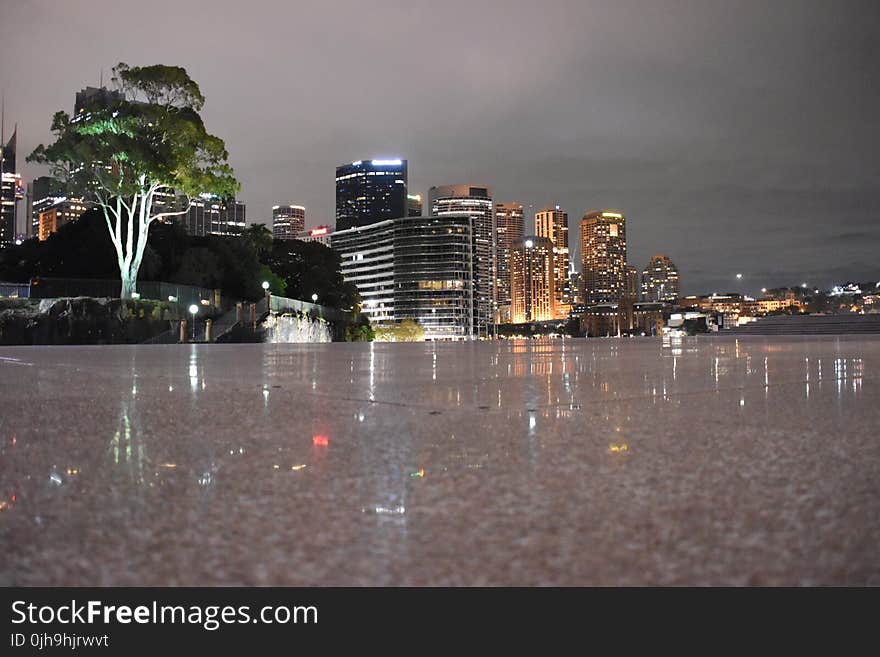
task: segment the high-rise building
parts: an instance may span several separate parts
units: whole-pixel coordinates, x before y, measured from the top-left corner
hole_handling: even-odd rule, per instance
[[[498,323],[507,323],[511,321],[511,301],[510,292],[511,278],[510,261],[515,242],[524,236],[524,229],[523,206],[517,203],[507,203],[497,202],[495,206],[496,228],[496,267],[495,282]]]
[[[525,236],[515,242],[511,255],[511,318],[513,323],[519,323],[552,320],[556,317],[555,304],[556,297],[555,288],[556,274],[554,260],[554,244],[550,238],[541,236]]]
[[[111,107],[116,103],[124,101],[126,96],[121,91],[111,90],[104,87],[87,87],[76,93],[75,97],[74,114],[72,118],[74,122],[83,118],[88,118],[89,110],[102,109],[107,109]]]
[[[354,227],[369,225],[383,220],[407,216],[408,212],[407,197],[407,161],[399,159],[376,159],[357,161],[336,167],[336,230],[344,230]]]
[[[459,340],[473,338],[473,251],[472,218],[467,214],[445,214],[431,217],[408,217],[395,220],[394,243],[395,320],[414,319],[425,329],[425,340]]]
[[[649,263],[642,272],[642,296],[645,301],[659,301],[674,302],[680,295],[680,277],[678,269],[667,255],[659,254],[652,257]]]
[[[246,205],[234,199],[223,199],[213,194],[202,194],[191,199],[190,207],[186,213],[175,216],[173,219],[181,223],[189,234],[195,236],[215,235],[228,236],[240,235],[246,226]]]
[[[599,210],[586,212],[581,222],[581,251],[584,289],[584,303],[588,305],[616,302],[626,294],[626,237],[625,216],[620,212]]]
[[[626,267],[626,281],[625,296],[631,300],[635,301],[639,301],[639,273],[637,268],[628,264]]]
[[[305,207],[297,205],[275,205],[273,208],[273,221],[272,230],[274,239],[296,239],[298,235],[305,231]]]
[[[389,219],[364,226],[359,226],[335,232],[330,235],[330,246],[341,254],[341,271],[345,280],[354,284],[357,288],[361,298],[362,313],[373,323],[391,322],[395,320],[394,220]]]
[[[423,213],[423,209],[422,196],[419,194],[407,194],[407,216],[414,217],[421,217]]]
[[[555,283],[555,308],[559,317],[567,316],[573,302],[568,271],[569,267],[568,218],[567,212],[561,209],[558,204],[553,207],[547,207],[535,214],[535,235],[550,239],[553,244],[554,253]]]
[[[16,171],[16,153],[17,131],[15,129],[8,142],[4,143],[0,137],[0,249],[15,244],[17,233],[17,203],[25,194],[22,178]]]
[[[409,319],[415,319],[425,329],[425,340],[457,340],[474,338],[473,301],[474,244],[472,215],[465,213],[447,213],[439,216],[421,217],[401,217],[330,234],[330,246],[341,255],[343,278],[357,287],[362,300],[362,312],[374,323],[389,323]]]
[[[63,197],[49,207],[41,211],[38,217],[38,227],[35,235],[41,241],[46,240],[51,234],[55,232],[64,225],[78,219],[88,208],[87,204],[81,199],[68,199]]]
[[[61,200],[66,197],[61,181],[51,176],[40,176],[28,185],[31,204],[31,237],[38,237],[40,229],[40,214]]]
[[[473,319],[474,325],[473,332],[478,337],[488,337],[494,322],[495,312],[495,249],[496,229],[494,208],[491,189],[485,186],[465,185],[432,186],[429,191],[430,216],[440,216],[465,213],[471,217],[473,225],[473,251],[474,274]]]

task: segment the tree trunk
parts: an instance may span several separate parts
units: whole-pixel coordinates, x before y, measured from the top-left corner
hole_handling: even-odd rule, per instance
[[[121,278],[121,291],[120,298],[125,299],[131,299],[136,291],[136,280],[131,277],[127,271],[123,270],[120,274]]]

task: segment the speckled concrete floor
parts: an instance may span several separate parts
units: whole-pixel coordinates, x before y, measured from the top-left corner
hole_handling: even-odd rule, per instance
[[[658,339],[430,344],[236,345],[1,348],[0,353],[0,585],[383,585],[880,584],[880,338],[750,338],[741,339],[695,338],[665,343]]]

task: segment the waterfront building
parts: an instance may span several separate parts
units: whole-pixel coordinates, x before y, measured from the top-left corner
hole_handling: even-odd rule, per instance
[[[439,216],[464,213],[471,217],[473,228],[474,295],[473,300],[474,306],[472,315],[474,324],[473,331],[477,337],[487,337],[491,334],[495,316],[495,277],[496,273],[495,260],[495,250],[496,228],[494,207],[491,187],[476,185],[463,184],[431,187],[429,191],[430,216]]]
[[[642,272],[642,281],[641,286],[643,299],[647,301],[661,301],[674,302],[680,295],[680,277],[678,269],[667,255],[659,254],[652,257],[649,263]]]
[[[568,214],[558,205],[546,207],[535,215],[535,235],[550,239],[553,244],[555,288],[555,310],[558,318],[566,317],[571,308],[573,300],[569,276]]]
[[[554,264],[554,244],[549,238],[538,236],[525,236],[514,243],[511,255],[511,323],[520,323],[552,320],[556,318],[555,303],[557,296],[555,292],[556,271]]]
[[[495,207],[496,231],[496,269],[495,282],[498,323],[507,323],[511,322],[511,294],[510,289],[511,283],[510,260],[514,244],[524,236],[524,223],[523,206],[518,203],[510,203],[496,202]]]
[[[581,253],[585,304],[614,303],[624,296],[626,291],[626,224],[624,215],[618,211],[599,210],[586,212],[581,222]]]

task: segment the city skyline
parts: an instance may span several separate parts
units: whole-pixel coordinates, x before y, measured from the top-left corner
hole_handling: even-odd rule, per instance
[[[430,186],[477,180],[494,188],[496,198],[524,204],[526,222],[543,206],[560,203],[574,220],[590,209],[620,207],[629,222],[628,261],[641,270],[655,253],[669,253],[684,275],[684,293],[758,290],[800,279],[818,287],[875,276],[873,246],[880,237],[876,117],[880,98],[872,67],[878,45],[869,38],[876,24],[870,5],[824,6],[801,2],[731,7],[701,3],[622,7],[605,3],[559,3],[560,12],[517,6],[509,19],[498,4],[480,3],[468,11],[473,24],[453,28],[439,23],[427,4],[415,3],[402,13],[387,5],[353,8],[363,29],[344,38],[333,30],[332,12],[308,4],[297,13],[305,38],[280,50],[265,36],[294,16],[276,7],[262,19],[249,7],[229,6],[230,19],[217,30],[261,34],[255,47],[236,49],[235,57],[193,47],[193,33],[184,27],[209,9],[197,2],[164,7],[179,17],[163,35],[161,61],[183,65],[204,88],[206,124],[226,140],[251,221],[271,225],[271,206],[290,195],[308,208],[310,226],[333,223],[334,167],[361,157],[408,159],[410,164],[408,192],[425,195]],[[146,64],[156,61],[156,32],[115,29],[132,23],[147,25],[156,8],[118,6],[95,0],[93,13],[57,5],[42,13],[37,2],[5,9],[0,35],[11,48],[24,52],[36,31],[66,53],[63,59],[29,55],[29,66],[5,68],[0,84],[5,93],[7,131],[17,122],[19,161],[39,142],[46,142],[52,112],[69,108],[71,93],[98,82],[118,60]],[[377,58],[391,62],[393,84],[407,80],[407,94],[391,93],[391,82],[375,71],[357,75],[343,63],[366,47]],[[421,55],[414,46],[428,27],[448,37],[444,57]],[[517,53],[500,43],[539,41],[553,36],[555,49]],[[83,38],[99,29],[88,21],[96,12],[102,14],[101,40]],[[19,170],[29,182],[45,171],[21,164]],[[570,237],[573,261],[579,261],[577,227]],[[278,102],[304,94],[317,98],[307,103]],[[470,39],[483,25],[491,25],[485,40]],[[365,38],[385,31],[388,39]]]

